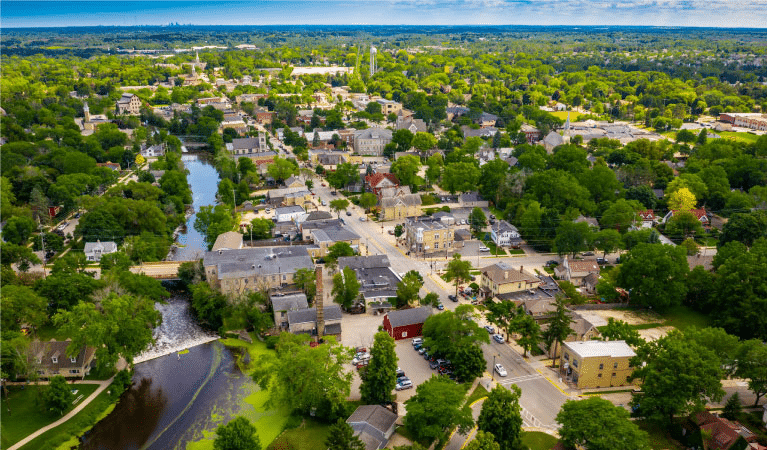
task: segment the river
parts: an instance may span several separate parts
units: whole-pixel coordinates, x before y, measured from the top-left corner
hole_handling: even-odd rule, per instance
[[[181,159],[189,172],[187,179],[191,187],[193,198],[193,206],[195,213],[186,220],[186,232],[180,233],[177,239],[178,248],[170,259],[184,261],[201,259],[207,247],[202,236],[194,227],[194,222],[196,218],[196,213],[203,206],[216,205],[217,186],[220,180],[217,170],[207,161],[208,154],[184,154]]]

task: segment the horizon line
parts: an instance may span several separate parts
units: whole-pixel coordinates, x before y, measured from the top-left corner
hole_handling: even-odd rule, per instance
[[[718,29],[741,30],[767,30],[767,24],[762,27],[738,27],[709,25],[705,26],[687,25],[639,25],[605,24],[574,25],[570,24],[521,24],[517,23],[499,24],[473,24],[469,23],[459,24],[350,24],[339,23],[335,24],[217,24],[189,23],[183,24],[170,23],[166,24],[149,24],[127,25],[107,24],[85,25],[49,26],[22,26],[4,25],[3,29],[65,29],[109,27],[113,28],[174,27],[304,27],[417,27],[421,28],[434,27],[484,27],[488,28],[513,26],[522,27],[535,27],[550,28],[554,27],[583,28],[615,27],[624,28],[647,28],[670,29]]]

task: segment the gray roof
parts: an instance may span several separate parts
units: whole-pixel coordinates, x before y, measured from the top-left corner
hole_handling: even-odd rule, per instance
[[[468,192],[460,195],[460,200],[464,202],[476,202],[481,201],[483,200],[481,196],[476,192]]]
[[[326,324],[324,330],[323,335],[331,335],[336,336],[341,335],[342,327],[341,328],[341,323],[334,323],[330,324]]]
[[[251,275],[255,272],[260,275],[269,275],[283,273],[292,273],[301,268],[313,269],[314,265],[308,253],[308,246],[294,246],[260,247],[206,252],[203,262],[205,267],[214,265],[218,267],[218,278],[236,278]]]
[[[294,293],[281,296],[272,296],[271,299],[272,306],[274,311],[290,311],[308,308],[307,296],[303,293]]]
[[[386,197],[382,198],[380,202],[382,207],[393,207],[401,203],[408,206],[418,206],[422,204],[420,195],[416,194],[405,194],[400,196],[394,197]]]
[[[295,324],[312,322],[316,322],[317,318],[317,312],[316,308],[306,308],[288,312],[288,322],[291,324]],[[340,306],[336,304],[324,306],[324,320],[341,320],[342,316],[342,312]]]
[[[498,233],[507,232],[517,232],[518,234],[518,229],[513,225],[509,224],[507,221],[503,220],[499,220],[496,224],[493,225],[493,229]]]
[[[362,130],[355,131],[354,136],[355,140],[358,139],[392,139],[392,134],[391,130],[386,129],[382,128],[377,128],[375,127]]]
[[[313,211],[309,213],[305,220],[306,221],[314,221],[326,219],[332,219],[332,214],[326,211],[321,211],[317,210],[319,211]]]
[[[373,255],[369,256],[362,256],[340,257],[337,262],[339,270],[348,267],[352,269],[371,268],[376,268],[389,267],[390,263],[386,255]]]
[[[102,242],[99,241],[95,242],[86,242],[84,248],[84,253],[88,254],[94,252],[96,248],[101,248],[102,253],[112,253],[117,251],[117,246],[115,242],[111,241],[106,241]]]
[[[232,140],[232,147],[235,149],[247,149],[260,148],[259,141],[257,138],[236,138]]]
[[[289,206],[279,207],[275,208],[275,214],[278,215],[296,213],[301,213],[305,212],[302,206],[294,205],[293,206]]]
[[[398,418],[398,415],[383,407],[378,405],[360,405],[346,421],[355,431],[366,444],[366,450],[376,450],[383,447],[386,443],[386,434],[395,424]],[[368,435],[363,438],[364,435]]]
[[[312,233],[315,239],[319,242],[327,241],[334,242],[355,240],[360,238],[360,236],[351,230],[338,226],[330,227],[312,230]]]
[[[390,323],[393,328],[415,324],[424,323],[428,317],[432,314],[432,308],[429,306],[423,306],[423,307],[392,311],[387,314]]]

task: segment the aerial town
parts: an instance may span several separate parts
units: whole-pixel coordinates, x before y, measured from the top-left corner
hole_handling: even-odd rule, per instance
[[[2,338],[1,445],[3,449],[139,449],[371,450],[674,449],[767,450],[767,36],[762,30],[614,27],[593,34],[577,28],[325,27],[172,27],[7,28],[0,39]]]

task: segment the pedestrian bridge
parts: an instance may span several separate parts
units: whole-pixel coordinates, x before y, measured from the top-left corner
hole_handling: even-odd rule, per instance
[[[131,272],[145,275],[156,279],[167,280],[178,279],[178,269],[181,264],[185,262],[195,262],[193,261],[163,261],[161,262],[150,262],[139,265],[135,265],[130,268]]]

